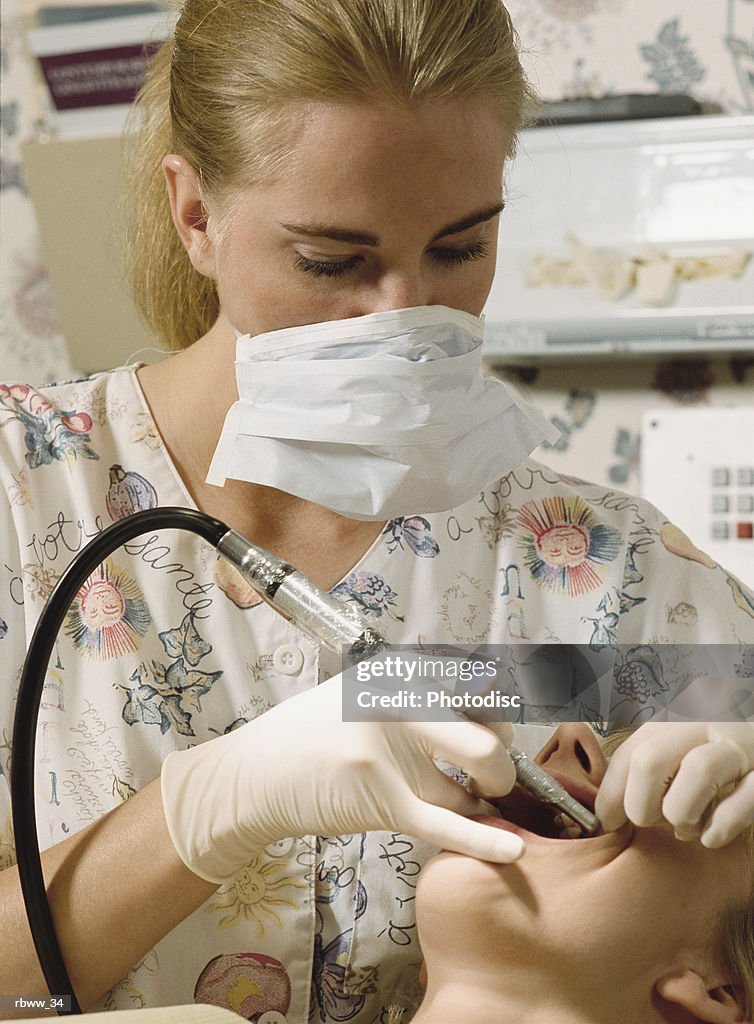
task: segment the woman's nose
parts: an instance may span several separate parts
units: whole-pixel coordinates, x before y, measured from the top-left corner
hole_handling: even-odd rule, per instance
[[[547,769],[553,769],[569,777],[587,780],[596,787],[600,785],[604,776],[608,763],[602,751],[599,741],[590,727],[583,723],[561,723],[546,745],[541,749],[535,758],[536,762]]]
[[[394,271],[383,274],[376,282],[367,301],[370,307],[369,312],[382,312],[434,304],[428,283],[424,282],[419,272],[405,271]]]

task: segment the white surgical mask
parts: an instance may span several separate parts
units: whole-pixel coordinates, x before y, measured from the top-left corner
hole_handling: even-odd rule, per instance
[[[227,478],[264,484],[301,497],[353,519],[376,520],[448,510],[464,503],[524,460],[544,440],[555,441],[559,432],[544,416],[526,404],[502,381],[481,376],[482,318],[443,306],[426,306],[278,330],[254,336],[238,335],[235,365],[239,399],[229,410],[206,482],[222,487]]]

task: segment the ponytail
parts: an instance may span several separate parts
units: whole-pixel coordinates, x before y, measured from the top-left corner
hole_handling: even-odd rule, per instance
[[[126,235],[125,266],[134,301],[141,316],[167,350],[185,348],[206,333],[216,320],[220,308],[214,281],[195,270],[173,224],[162,166],[163,157],[175,150],[170,109],[170,77],[173,41],[169,40],[160,49],[153,60],[147,80],[135,104],[132,119],[136,119],[138,128],[128,133],[125,139],[126,180],[130,206],[126,213]]]

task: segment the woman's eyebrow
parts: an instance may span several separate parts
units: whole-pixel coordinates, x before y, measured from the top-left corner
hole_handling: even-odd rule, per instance
[[[281,227],[290,232],[318,238],[326,238],[351,244],[378,247],[381,240],[375,235],[346,228],[317,223],[303,224],[296,224],[280,223]],[[446,236],[459,233],[495,217],[503,210],[505,205],[502,201],[474,212],[460,220],[444,227],[429,241],[434,242]]]
[[[479,210],[460,220],[451,224],[447,225],[431,238],[432,243],[448,235],[460,233],[478,224],[492,219],[500,214],[506,205],[502,200],[489,207]]]

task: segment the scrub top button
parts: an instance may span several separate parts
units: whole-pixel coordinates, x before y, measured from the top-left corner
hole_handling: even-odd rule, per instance
[[[301,672],[304,662],[304,655],[300,648],[294,645],[286,644],[276,649],[273,655],[273,664],[278,671],[286,675],[297,675]]]
[[[267,1011],[258,1018],[258,1024],[287,1024],[287,1018],[277,1011]]]

